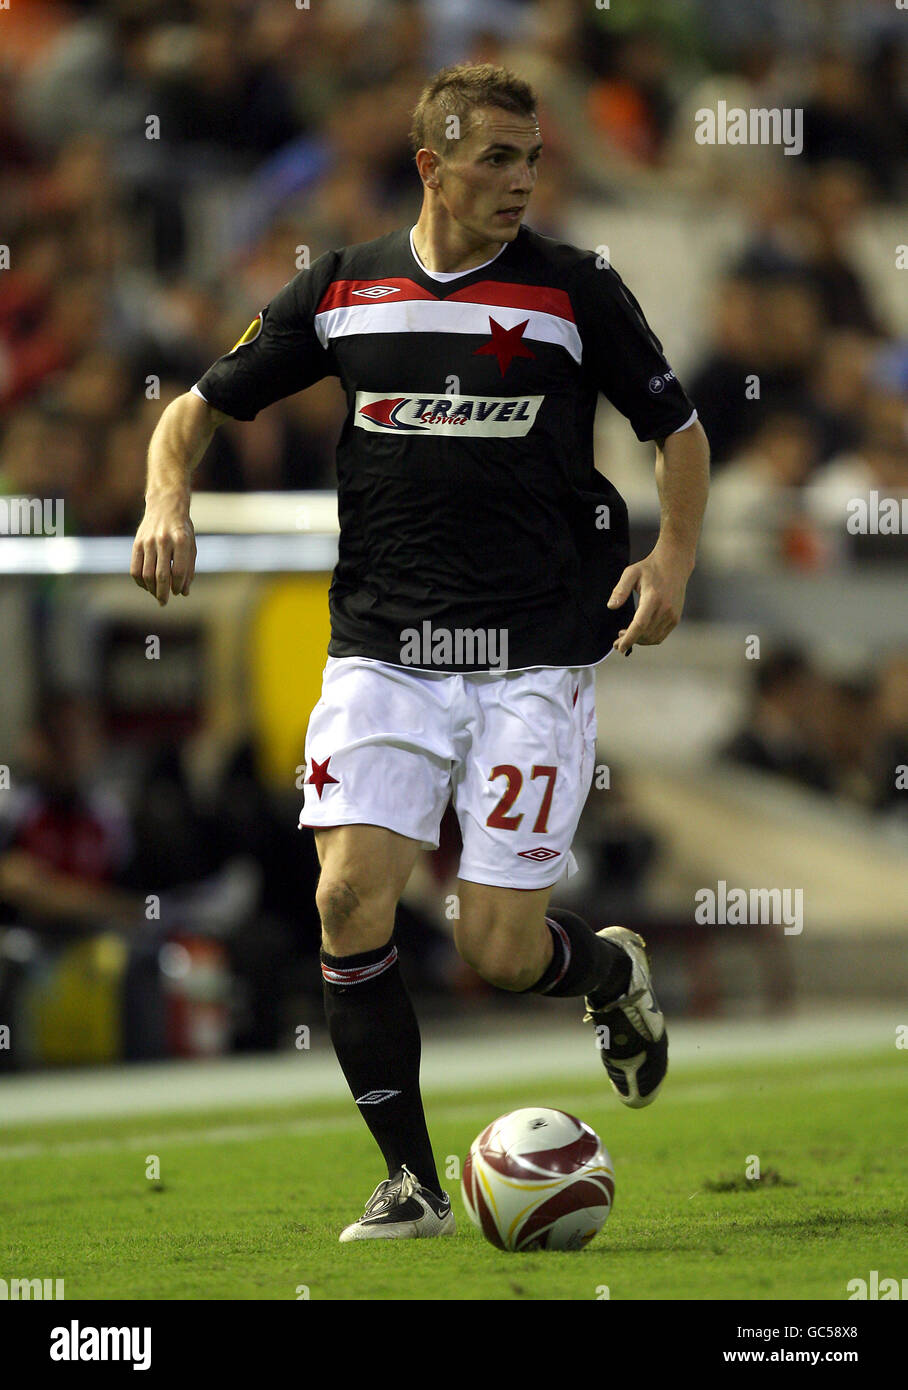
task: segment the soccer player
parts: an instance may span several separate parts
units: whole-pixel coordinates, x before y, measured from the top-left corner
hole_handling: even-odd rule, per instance
[[[570,845],[591,782],[595,753],[594,669],[609,653],[662,642],[680,620],[708,489],[708,445],[694,410],[631,293],[603,259],[523,226],[542,146],[533,91],[515,75],[492,65],[457,65],[434,76],[415,107],[411,135],[424,198],[417,224],[366,243],[328,252],[281,288],[236,346],[164,412],[150,443],[146,512],[136,537],[130,573],[161,602],[190,590],[196,554],[189,508],[191,473],[223,419],[251,420],[266,406],[331,374],[341,379],[349,407],[337,448],[339,553],[330,591],[331,635],[321,697],[308,723],[303,827],[313,827],[321,868],[318,890],[326,1012],[333,1046],[356,1103],[386,1161],[388,1174],[340,1240],[450,1235],[455,1222],[436,1170],[419,1087],[420,1034],[393,944],[395,909],[420,849],[437,846],[440,820],[450,797],[463,833],[455,946],[484,979],[510,991],[584,997],[608,1076],[622,1103],[639,1108],[654,1100],[667,1070],[667,1037],[641,938],[622,926],[592,927],[571,912],[547,909],[552,886],[570,866]],[[593,420],[600,391],[627,417],[640,440],[655,440],[662,529],[650,555],[629,565],[626,506],[593,464]]]

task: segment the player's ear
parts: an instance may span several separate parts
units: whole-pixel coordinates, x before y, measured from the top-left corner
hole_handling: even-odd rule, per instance
[[[434,151],[427,149],[421,149],[416,156],[417,167],[425,185],[436,190],[439,186],[438,171],[438,157]]]

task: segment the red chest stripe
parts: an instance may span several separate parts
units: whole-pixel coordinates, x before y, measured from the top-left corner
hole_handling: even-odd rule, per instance
[[[437,297],[409,278],[350,280],[339,280],[330,284],[317,307],[316,313],[320,314],[338,308],[371,303],[396,303],[406,300],[431,300]],[[393,293],[377,295],[362,292],[374,289],[392,289]]]
[[[569,296],[565,291],[555,288],[490,281],[482,281],[456,291],[446,297],[449,301],[475,303],[497,307],[507,307],[554,315],[574,324],[575,318]]]
[[[409,278],[391,278],[335,281],[328,288],[317,306],[316,314],[321,314],[340,308],[373,304],[391,304],[406,301],[429,301],[479,304],[493,308],[510,308],[554,315],[574,324],[575,318],[569,296],[565,291],[555,288],[491,281],[481,281],[443,296],[435,295]]]

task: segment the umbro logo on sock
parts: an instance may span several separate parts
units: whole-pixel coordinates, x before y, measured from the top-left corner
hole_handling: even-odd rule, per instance
[[[359,1105],[366,1104],[378,1104],[400,1094],[401,1090],[381,1089],[375,1089],[365,1093],[360,1097],[356,1098],[355,1103]]]

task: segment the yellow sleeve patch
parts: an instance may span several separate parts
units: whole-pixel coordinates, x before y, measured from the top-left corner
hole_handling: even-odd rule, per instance
[[[262,329],[263,323],[263,316],[261,311],[252,322],[244,333],[230,351],[234,351],[239,347],[253,341],[258,336]]]

